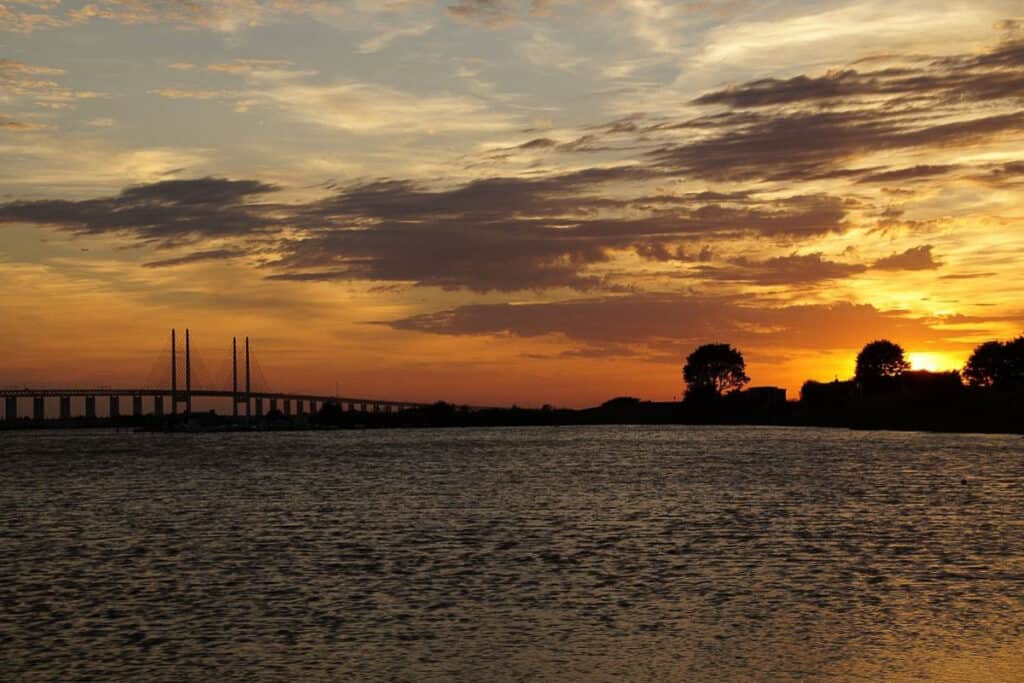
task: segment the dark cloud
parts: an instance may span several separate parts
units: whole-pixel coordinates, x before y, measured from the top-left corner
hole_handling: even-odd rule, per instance
[[[957,56],[865,72],[849,69],[834,71],[819,77],[801,75],[787,79],[762,79],[704,94],[693,101],[701,105],[724,105],[740,109],[797,104],[821,104],[840,99],[875,97],[899,98],[903,101],[916,100],[930,100],[942,103],[967,98],[983,101],[1012,97],[1024,89],[1024,41],[1004,43],[981,55]]]
[[[749,180],[800,181],[843,166],[856,157],[870,153],[900,149],[929,148],[974,144],[1002,134],[1024,132],[1024,112],[983,116],[950,123],[924,125],[907,110],[904,117],[872,111],[809,111],[790,113],[757,114],[751,122],[738,126],[723,126],[719,134],[681,144],[666,145],[651,152],[651,156],[663,171],[712,180]]]
[[[914,169],[857,169],[857,158],[897,150],[924,150],[974,145],[1024,132],[1024,114],[1019,93],[1024,92],[1024,41],[1002,43],[983,53],[937,59],[885,57],[896,66],[864,71],[849,67],[820,76],[799,75],[786,79],[761,79],[706,93],[693,101],[697,106],[722,108],[694,117],[628,118],[591,128],[584,145],[558,147],[562,152],[631,147],[643,147],[661,173],[711,181],[801,182],[813,179],[869,176],[867,182],[891,182],[938,176],[955,167],[921,166]]]
[[[272,264],[277,279],[308,280],[357,279],[410,282],[414,284],[485,291],[568,287],[584,291],[614,288],[614,282],[587,274],[588,267],[608,262],[615,250],[631,250],[647,260],[683,260],[683,241],[720,236],[804,237],[844,229],[845,212],[839,199],[818,194],[763,200],[747,193],[703,193],[611,198],[599,192],[602,183],[651,178],[650,172],[633,166],[590,170],[538,179],[493,178],[442,191],[422,189],[409,182],[385,181],[353,187],[334,196],[296,209],[294,220],[312,231],[308,237],[284,242],[282,259]]]
[[[846,70],[819,77],[798,76],[788,79],[762,79],[704,94],[693,101],[697,105],[723,105],[739,108],[750,108],[853,96],[871,93],[877,90],[877,84],[863,77],[854,70]]]
[[[226,260],[243,256],[246,252],[240,249],[226,249],[215,249],[193,252],[183,256],[148,262],[142,265],[147,268],[154,268],[171,267],[190,264],[198,262],[217,260]]]
[[[203,240],[259,237],[274,241],[279,258],[267,265],[270,278],[296,280],[370,280],[479,291],[505,291],[567,287],[583,291],[621,291],[622,285],[589,272],[590,267],[609,262],[616,251],[631,251],[650,261],[691,260],[685,242],[721,237],[760,236],[788,240],[845,229],[845,212],[841,199],[822,195],[801,195],[764,199],[746,191],[627,195],[620,190],[658,177],[656,172],[635,165],[592,169],[539,178],[487,178],[445,190],[423,188],[409,181],[383,180],[342,189],[321,200],[291,204],[260,203],[253,200],[278,188],[258,181],[217,179],[177,180],[127,188],[116,196],[91,200],[16,202],[0,205],[0,221],[56,225],[75,234],[123,234],[164,246],[199,243]],[[178,265],[225,252],[198,249],[195,256],[154,261],[152,267]],[[620,192],[604,191],[614,185]]]
[[[0,223],[29,223],[58,226],[76,234],[91,235],[113,233],[130,235],[142,241],[171,245],[214,237],[240,237],[268,230],[274,224],[265,211],[246,203],[248,198],[274,192],[277,187],[254,180],[230,180],[219,178],[205,178],[192,180],[174,180],[126,188],[118,196],[80,201],[51,200],[33,201],[18,201],[0,205]]]
[[[959,165],[949,164],[945,165],[918,165],[911,167],[871,173],[860,178],[858,182],[867,183],[882,183],[910,181],[944,175],[959,168]]]
[[[520,149],[541,149],[554,147],[558,146],[558,142],[549,138],[536,138],[516,146]]]
[[[740,346],[809,349],[859,348],[867,339],[890,338],[905,344],[953,338],[964,331],[951,331],[946,324],[954,322],[961,326],[980,325],[984,320],[959,316],[932,319],[914,318],[901,311],[881,311],[869,305],[846,303],[772,307],[734,297],[641,294],[610,298],[583,299],[551,303],[470,305],[389,322],[392,328],[447,335],[481,335],[512,334],[522,337],[557,335],[592,346],[615,344],[670,344],[682,350],[711,341],[726,341]]]
[[[594,128],[570,143],[534,137],[518,147],[566,152],[603,149],[646,140],[654,164],[595,168],[538,178],[486,178],[449,189],[428,189],[404,180],[387,180],[343,189],[330,198],[295,209],[294,222],[310,231],[307,237],[285,242],[273,277],[296,279],[369,279],[485,291],[569,287],[584,291],[612,287],[612,281],[593,276],[594,267],[609,262],[616,251],[632,251],[647,260],[693,262],[694,240],[747,236],[792,240],[845,230],[848,207],[864,204],[822,194],[800,194],[766,199],[747,190],[677,194],[623,190],[683,177],[703,180],[800,183],[815,178],[847,178],[862,183],[896,183],[939,178],[960,168],[950,164],[896,168],[852,166],[857,157],[888,151],[970,145],[1024,130],[1024,112],[987,107],[978,113],[963,104],[972,101],[1015,103],[1022,66],[1020,44],[1004,43],[983,54],[940,59],[913,59],[897,67],[864,71],[853,68],[818,77],[761,80],[703,96],[697,103],[722,105],[730,109],[680,121],[631,116]],[[758,261],[742,258],[718,267],[706,265],[692,272],[705,278],[762,284],[799,285],[844,278],[865,271],[868,265],[832,262],[817,253]],[[922,248],[879,260],[880,269],[938,267],[929,250]],[[451,11],[480,15],[507,12],[512,5],[502,2],[464,2]],[[913,226],[912,220],[900,217],[900,226]],[[696,129],[700,135],[679,135]]]
[[[165,246],[216,240],[196,247],[196,255],[227,248],[245,249],[238,239],[256,235],[272,241],[277,260],[264,264],[268,278],[297,280],[364,280],[486,292],[557,288],[607,292],[621,290],[629,278],[607,267],[621,251],[649,261],[680,264],[681,276],[770,285],[808,285],[863,273],[869,264],[841,263],[815,253],[767,259],[740,258],[714,266],[696,250],[722,239],[761,238],[799,250],[803,239],[847,230],[850,215],[879,216],[877,227],[913,230],[929,227],[910,216],[884,214],[861,194],[844,197],[807,191],[805,183],[817,179],[846,180],[861,193],[866,185],[938,181],[951,174],[995,185],[1020,181],[1020,162],[980,166],[937,164],[893,168],[878,165],[880,153],[909,150],[918,153],[1011,138],[1024,132],[1018,80],[1024,73],[1024,46],[1008,41],[984,53],[939,59],[888,59],[895,67],[872,69],[869,61],[825,76],[759,80],[703,95],[696,103],[725,109],[687,118],[631,116],[589,128],[573,141],[534,136],[516,147],[559,154],[643,146],[649,163],[585,168],[573,172],[529,177],[488,177],[451,187],[424,186],[404,178],[330,187],[332,194],[319,200],[285,205],[268,204],[265,198],[277,188],[255,180],[202,179],[165,182],[125,189],[117,196],[81,201],[14,202],[0,205],[0,221],[56,225],[78,234],[120,233]],[[452,15],[480,19],[523,14],[527,5],[510,0],[466,0],[449,6]],[[938,267],[927,246],[878,260],[878,269],[921,269]],[[696,182],[707,183],[700,191],[675,192]],[[174,266],[174,258],[151,263]]]
[[[984,183],[996,186],[1003,186],[1018,185],[1024,182],[1024,162],[1018,161],[995,165],[986,169],[982,169],[973,176],[974,179]]]
[[[609,260],[607,250],[599,243],[573,239],[571,235],[552,234],[542,224],[523,221],[492,221],[481,225],[455,220],[435,220],[428,225],[394,222],[380,223],[369,229],[333,230],[287,244],[288,254],[273,266],[281,272],[270,277],[295,280],[354,279],[409,282],[448,289],[466,288],[477,291],[532,289],[570,287],[581,290],[593,290],[605,284],[601,279],[580,274],[584,267]]]
[[[867,267],[862,264],[853,264],[829,261],[820,253],[802,255],[792,255],[759,261],[753,261],[745,258],[735,259],[724,267],[704,266],[699,271],[701,276],[708,279],[748,283],[762,285],[803,285],[846,278],[866,271]]]
[[[943,275],[939,277],[939,279],[946,280],[962,280],[979,279],[997,276],[996,272],[977,272],[975,273],[958,273]]]
[[[310,204],[299,212],[298,218],[313,222],[338,219],[369,218],[380,220],[412,220],[421,221],[470,214],[475,218],[507,219],[511,216],[546,216],[561,215],[577,210],[592,211],[598,208],[621,206],[623,202],[580,194],[588,190],[594,190],[604,183],[642,181],[657,177],[657,172],[638,166],[620,166],[608,168],[596,168],[540,178],[512,178],[496,177],[479,180],[448,190],[429,190],[407,180],[386,180],[350,187],[327,199]]]
[[[1010,34],[1018,33],[1024,31],[1024,24],[1020,20],[1012,19],[1004,19],[996,24],[995,28]]]
[[[873,268],[881,270],[932,270],[941,267],[941,262],[936,261],[932,253],[933,246],[929,245],[924,245],[908,249],[906,251],[890,255],[875,262]]]

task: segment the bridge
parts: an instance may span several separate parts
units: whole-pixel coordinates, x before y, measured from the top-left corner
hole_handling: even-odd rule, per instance
[[[240,382],[237,337],[232,339],[230,389],[193,388],[193,362],[190,330],[186,329],[184,339],[184,372],[180,373],[178,359],[179,354],[176,330],[171,330],[169,380],[165,386],[147,386],[127,388],[0,388],[4,421],[11,422],[19,419],[19,400],[31,403],[31,420],[40,422],[48,419],[46,399],[56,399],[56,419],[67,420],[77,417],[97,419],[97,399],[106,399],[107,417],[114,418],[130,415],[140,417],[150,413],[155,416],[192,414],[194,398],[230,400],[232,417],[260,418],[272,411],[279,411],[286,417],[316,414],[323,403],[334,402],[345,411],[377,413],[390,413],[428,405],[421,403],[381,399],[277,392],[266,390],[254,390],[252,379],[253,371],[249,337],[244,338],[243,374]],[[79,411],[73,411],[72,398],[84,398]]]

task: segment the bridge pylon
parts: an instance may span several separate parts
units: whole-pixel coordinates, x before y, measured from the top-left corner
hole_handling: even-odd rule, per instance
[[[185,389],[184,393],[179,393],[177,383],[177,359],[176,330],[172,328],[171,333],[171,409],[172,415],[177,415],[179,403],[185,403],[185,414],[190,416],[192,404],[191,374],[190,331],[186,327],[185,334]]]

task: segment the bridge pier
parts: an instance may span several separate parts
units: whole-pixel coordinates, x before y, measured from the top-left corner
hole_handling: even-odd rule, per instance
[[[272,411],[277,410],[277,399],[276,397],[272,397],[269,401],[269,411]]]
[[[255,413],[256,417],[263,417],[263,398],[255,398]]]
[[[143,414],[143,404],[141,395],[136,394],[132,396],[133,412],[134,417],[141,417]]]
[[[156,416],[163,416],[164,400],[163,395],[153,395],[153,414]]]
[[[316,415],[318,412],[317,400],[310,400],[309,403],[309,415]]]
[[[45,401],[44,397],[39,396],[37,397],[33,397],[33,419],[36,421],[41,421],[45,420]]]
[[[59,411],[60,419],[67,420],[71,418],[71,400],[70,396],[61,396],[59,400]]]
[[[86,418],[91,419],[96,419],[96,401],[95,396],[86,396],[85,401],[85,414]]]
[[[113,419],[119,417],[119,396],[111,395],[109,398],[109,417]]]
[[[291,409],[292,405],[290,399],[285,398],[283,401],[283,412],[285,416],[291,416]]]
[[[5,420],[9,422],[17,421],[18,417],[17,408],[18,408],[17,397],[7,397],[5,400]]]

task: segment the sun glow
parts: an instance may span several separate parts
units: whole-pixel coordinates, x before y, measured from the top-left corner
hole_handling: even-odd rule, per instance
[[[945,354],[936,352],[911,352],[907,354],[907,358],[913,370],[922,370],[932,372],[946,371],[959,369],[960,363],[956,360]]]

